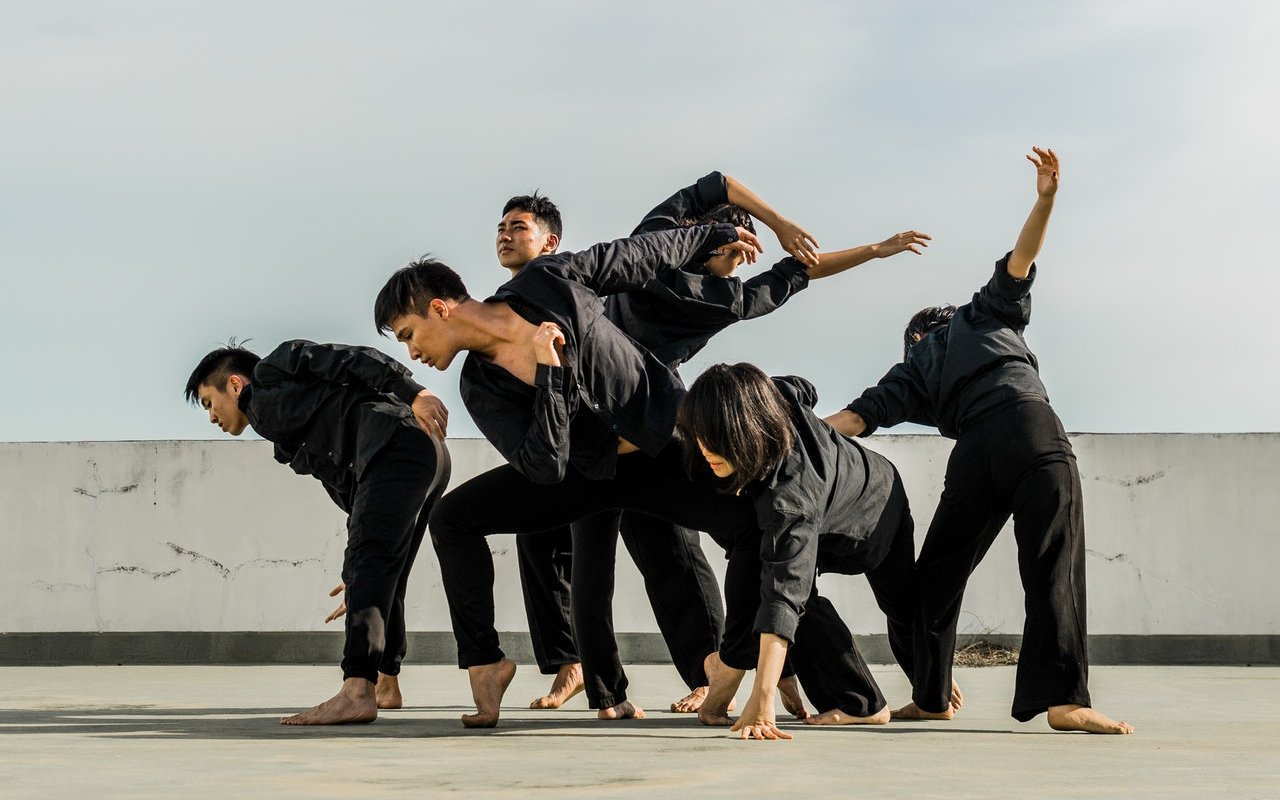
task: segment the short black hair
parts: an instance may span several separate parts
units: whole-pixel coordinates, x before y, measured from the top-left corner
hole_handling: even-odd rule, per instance
[[[787,402],[771,379],[754,364],[716,364],[706,370],[690,387],[679,408],[677,422],[683,441],[686,465],[691,475],[703,460],[698,442],[733,465],[735,471],[728,479],[727,491],[735,493],[751,482],[764,478],[781,463],[794,446],[795,438]]]
[[[233,338],[226,344],[203,357],[189,377],[184,392],[186,400],[194,405],[199,405],[199,387],[209,385],[220,391],[224,389],[229,378],[236,373],[250,378],[261,358]]]
[[[913,345],[935,328],[949,323],[957,310],[955,305],[944,305],[925,308],[918,312],[910,319],[904,332],[904,360],[910,351]]]
[[[534,218],[543,228],[561,238],[563,227],[561,213],[555,203],[548,198],[539,194],[537,189],[530,195],[523,195],[512,197],[503,207],[502,213],[503,217],[514,209],[531,214]]]
[[[463,281],[455,271],[443,263],[425,255],[392,274],[378,294],[374,306],[374,320],[376,329],[383,334],[390,333],[393,320],[408,313],[415,313],[425,316],[430,303],[436,299],[462,301],[470,299]]]
[[[709,210],[697,218],[687,217],[675,219],[677,225],[685,228],[702,225],[725,223],[744,228],[754,234],[755,229],[752,217],[746,210],[739,206],[731,203],[723,203]]]

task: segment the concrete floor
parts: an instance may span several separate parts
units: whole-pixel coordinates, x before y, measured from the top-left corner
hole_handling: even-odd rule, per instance
[[[1280,668],[1103,667],[1093,670],[1092,689],[1098,707],[1137,726],[1136,736],[1110,737],[1052,733],[1042,719],[1022,725],[1007,717],[1013,679],[1012,668],[958,670],[968,704],[951,723],[898,723],[876,728],[817,729],[789,724],[797,738],[789,742],[738,742],[687,717],[659,711],[683,690],[670,666],[632,667],[632,698],[651,712],[645,721],[599,724],[580,696],[559,712],[519,709],[548,684],[528,665],[516,677],[498,730],[464,731],[456,717],[468,709],[465,676],[450,667],[407,666],[402,681],[409,706],[366,726],[297,729],[277,725],[275,719],[330,696],[340,679],[333,667],[64,667],[0,669],[0,797],[304,797],[397,796],[650,797],[674,791],[697,797],[746,796],[816,797],[831,794],[885,797],[1197,797],[1280,798]],[[877,669],[885,694],[896,704],[907,696],[907,684],[895,668]]]

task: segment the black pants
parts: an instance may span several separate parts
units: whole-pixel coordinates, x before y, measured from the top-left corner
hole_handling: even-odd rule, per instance
[[[524,602],[534,656],[542,674],[556,674],[561,666],[580,662],[571,624],[572,535],[568,525],[538,534],[517,537],[516,548]]]
[[[805,693],[820,713],[836,708],[855,716],[871,716],[885,707],[885,701],[848,628],[829,601],[819,595],[815,582],[787,654]],[[887,617],[889,646],[908,679],[914,676],[919,591],[914,564],[914,525],[903,484],[896,474],[894,484],[870,538],[890,541],[879,564],[829,563],[819,555],[821,571],[843,574],[865,574],[878,605]],[[759,540],[732,549],[729,569],[735,580],[726,579],[726,633],[720,657],[729,666],[739,669],[754,669],[758,660],[758,636],[752,631],[760,602],[760,579]]]
[[[345,599],[348,610],[345,620],[346,639],[341,666],[345,678],[361,677],[375,683],[379,672],[396,676],[407,649],[404,601],[410,571],[422,540],[429,510],[448,484],[451,463],[444,445],[421,431],[401,427],[369,463],[356,487],[352,508],[348,518],[348,538],[342,574],[346,587]]]
[[[920,709],[939,712],[949,703],[952,664],[959,613],[967,580],[1012,514],[1026,614],[1011,716],[1025,722],[1056,704],[1088,704],[1084,542],[1081,488],[1076,460],[1059,419],[1046,402],[1034,399],[1011,404],[980,419],[961,434],[949,459],[942,496],[917,560],[923,632],[916,642],[917,676],[914,698]]]
[[[570,527],[516,538],[524,601],[535,656],[542,674],[554,674],[562,664],[582,662],[590,707],[608,707],[621,701],[609,701],[626,690],[627,681],[618,653],[613,626],[612,604],[615,582],[616,547],[619,535],[642,576],[652,610],[676,668],[690,690],[707,684],[704,659],[717,649],[723,629],[723,608],[718,583],[703,551],[699,533],[651,516],[610,510],[576,522]]]
[[[685,476],[678,443],[673,442],[657,458],[638,453],[620,456],[615,478],[603,481],[588,480],[572,468],[563,482],[551,485],[534,484],[509,466],[498,467],[471,480],[445,495],[431,512],[430,532],[438,556],[458,647],[460,668],[492,663],[503,657],[493,622],[493,563],[483,537],[496,532],[537,533],[612,509],[634,510],[730,541],[756,528],[754,510],[747,499],[720,494],[712,481],[692,481]],[[625,695],[613,698],[616,703],[625,699]],[[691,609],[695,613],[706,615],[704,610]]]
[[[616,548],[619,534],[645,581],[646,592],[675,667],[690,689],[707,685],[704,659],[717,649],[723,628],[723,606],[717,581],[702,549],[698,532],[659,518],[632,511],[610,510],[573,523],[572,626],[582,660],[586,690],[591,708],[605,708],[626,700],[627,679],[619,655],[613,627],[612,601],[615,583]]]

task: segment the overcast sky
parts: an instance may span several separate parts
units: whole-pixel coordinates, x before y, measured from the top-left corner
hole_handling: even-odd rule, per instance
[[[563,208],[567,249],[625,235],[651,205],[714,168],[735,176],[831,249],[867,243],[914,226],[935,236],[925,257],[902,255],[814,285],[775,315],[728,330],[683,371],[687,380],[714,361],[752,360],[769,372],[802,374],[817,383],[823,412],[841,407],[900,358],[902,324],[921,305],[966,301],[1013,242],[1034,197],[1030,145],[1053,146],[1064,160],[1062,187],[1041,260],[1029,339],[1068,431],[1280,431],[1280,377],[1272,318],[1280,282],[1270,244],[1278,215],[1280,6],[1269,2],[1125,3],[728,3],[56,2],[0,6],[0,318],[4,383],[0,440],[161,439],[221,436],[180,394],[195,361],[229,336],[250,337],[261,353],[287,338],[369,344],[405,360],[403,348],[372,330],[372,300],[389,273],[426,250],[458,268],[474,295],[485,296],[505,277],[493,255],[493,229],[506,198],[539,187]],[[477,435],[457,396],[458,360],[451,372],[415,371],[453,407],[451,435]],[[766,232],[766,264],[783,255]]]

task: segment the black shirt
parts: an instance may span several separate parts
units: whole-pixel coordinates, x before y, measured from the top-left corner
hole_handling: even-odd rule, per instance
[[[768,270],[743,281],[736,277],[715,277],[700,263],[692,262],[658,273],[639,290],[610,296],[605,305],[609,319],[673,370],[691,358],[718,332],[736,322],[769,314],[809,284],[809,273],[803,264],[788,256]],[[680,190],[648,213],[632,234],[678,229],[684,221],[697,218],[728,201],[726,185],[722,173],[712,172],[691,186]]]
[[[274,457],[300,474],[313,475],[322,482],[340,508],[350,511],[355,485],[374,455],[381,450],[399,425],[419,428],[410,406],[423,387],[414,381],[409,370],[395,360],[374,348],[295,340],[284,342],[258,363],[238,402],[256,433],[274,444]]]
[[[992,411],[1018,399],[1030,396],[1048,400],[1047,392],[1039,376],[1037,358],[1028,348],[1022,332],[1030,320],[1031,303],[1030,290],[1036,273],[1034,263],[1026,279],[1016,279],[1006,272],[1010,253],[996,263],[993,277],[973,297],[970,303],[960,306],[949,324],[934,329],[912,346],[903,362],[891,368],[881,381],[847,406],[866,421],[865,437],[880,427],[889,427],[905,420],[935,427],[945,436],[957,439],[967,424]]]
[[[605,317],[601,296],[642,287],[660,271],[689,263],[714,248],[738,240],[733,225],[718,225],[647,234],[598,245],[577,253],[559,253],[536,258],[485,302],[503,301],[529,323],[556,322],[565,336],[561,367],[538,366],[533,387],[472,353],[465,360],[461,377],[461,396],[481,432],[520,473],[537,483],[559,483],[570,464],[590,479],[605,479],[613,477],[619,436],[653,457],[670,441],[684,387],[677,376]]]
[[[833,430],[812,412],[818,396],[812,384],[803,378],[790,376],[772,379],[788,403],[796,444],[778,467],[768,477],[748,485],[742,492],[754,502],[761,531],[762,587],[755,631],[773,633],[793,642],[796,628],[818,572],[862,573],[879,565],[891,543],[888,537],[871,538],[892,490],[896,473],[890,461]]]

